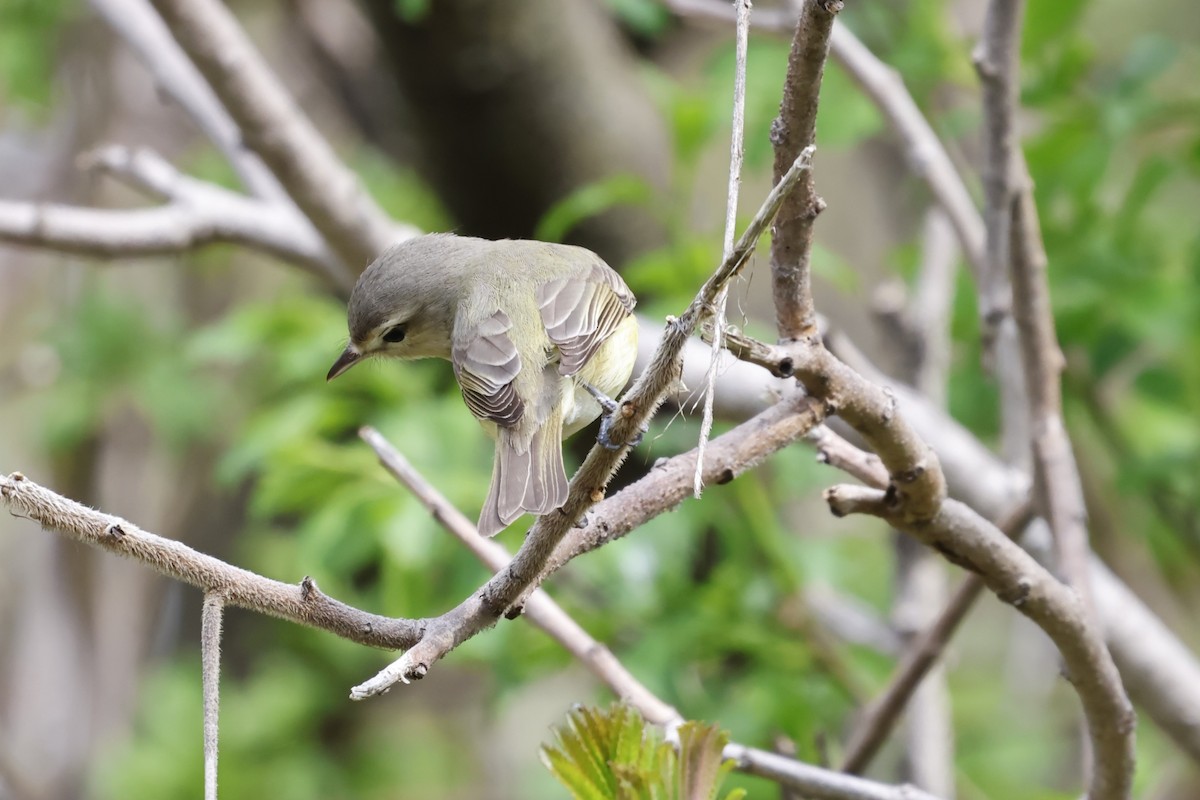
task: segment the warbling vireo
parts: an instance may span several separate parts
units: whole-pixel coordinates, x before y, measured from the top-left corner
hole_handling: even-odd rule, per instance
[[[525,512],[542,515],[564,505],[568,490],[560,441],[616,407],[606,397],[617,393],[629,379],[637,353],[637,324],[632,312],[636,300],[620,276],[591,251],[573,246],[519,240],[491,241],[440,233],[410,239],[389,249],[361,273],[348,304],[349,343],[326,375],[329,381],[367,357],[377,355],[407,359],[438,357],[451,361],[466,404],[497,443],[491,486],[478,523],[480,533],[492,537]],[[600,440],[611,448],[604,425]]]

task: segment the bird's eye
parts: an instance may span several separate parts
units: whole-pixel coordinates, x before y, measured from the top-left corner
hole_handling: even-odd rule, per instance
[[[397,343],[404,340],[406,333],[405,327],[402,325],[396,325],[389,329],[382,335],[382,339],[386,342],[391,343]]]

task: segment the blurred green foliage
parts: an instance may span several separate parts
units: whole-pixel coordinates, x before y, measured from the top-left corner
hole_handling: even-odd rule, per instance
[[[220,454],[212,479],[224,498],[246,498],[246,521],[226,555],[237,564],[288,581],[310,573],[329,594],[380,613],[413,616],[442,612],[478,586],[486,574],[380,466],[355,434],[364,423],[378,427],[453,502],[471,516],[483,500],[492,448],[463,406],[445,363],[364,364],[328,386],[322,376],[345,340],[344,309],[292,275],[267,297],[261,292],[205,323],[151,313],[95,282],[54,335],[64,377],[45,393],[44,440],[54,453],[70,454],[124,408],[138,411],[184,471],[199,448]],[[1065,0],[1028,7],[1023,73],[1028,159],[1037,184],[1060,336],[1068,361],[1067,414],[1094,499],[1095,522],[1149,547],[1168,577],[1195,577],[1200,544],[1200,231],[1194,220],[1200,164],[1200,98],[1183,65],[1196,64],[1196,46],[1147,34],[1120,52],[1093,47],[1086,21],[1100,0]],[[838,646],[833,667],[797,630],[797,606],[807,585],[826,584],[854,592],[883,613],[890,598],[890,552],[876,528],[845,521],[836,537],[794,534],[794,521],[815,508],[802,500],[831,479],[802,447],[781,452],[765,468],[656,519],[635,535],[577,561],[551,588],[557,599],[654,691],[692,717],[717,720],[740,741],[762,746],[783,735],[811,762],[825,760],[828,739],[839,740],[860,691],[883,685],[892,661],[864,648]],[[464,797],[486,771],[463,754],[472,735],[459,718],[421,708],[409,687],[383,712],[344,701],[344,692],[380,666],[385,656],[294,625],[232,615],[224,688],[222,756],[223,797]],[[663,218],[670,241],[629,266],[627,279],[652,317],[679,312],[720,258],[721,230],[696,231],[691,208],[704,154],[726,150],[733,47],[725,44],[699,73],[683,81],[648,67],[647,79],[674,131],[673,196],[653,208],[643,185],[626,177],[578,189],[546,215],[539,233],[557,239],[582,219],[617,204],[633,204]],[[1073,757],[1045,707],[1024,715],[996,685],[997,637],[986,635],[952,673],[962,796],[1028,797],[1031,783],[1054,785],[1061,764]],[[846,20],[901,74],[940,132],[969,153],[979,125],[968,44],[959,39],[942,0],[916,0],[903,4],[849,4]],[[189,650],[157,669],[145,686],[135,730],[99,763],[96,797],[194,797],[202,775],[197,655]],[[528,624],[504,623],[460,648],[440,669],[462,669],[487,684],[485,725],[520,688],[571,668],[571,658]],[[0,71],[6,96],[46,102],[53,43],[75,7],[67,3],[0,0]],[[955,294],[950,404],[955,416],[985,438],[997,431],[995,390],[981,370],[974,289],[964,276]],[[769,126],[776,113],[788,44],[757,36],[752,42],[747,103],[747,165],[758,176],[770,169]],[[818,137],[823,149],[848,149],[889,138],[878,115],[838,69],[828,69]],[[374,153],[359,151],[350,160],[389,213],[425,228],[453,227],[423,185]],[[695,428],[664,413],[631,460],[640,468],[695,444]],[[650,43],[672,36],[671,17],[651,0],[610,0],[625,26]],[[861,291],[852,267],[822,248],[816,267],[847,295]],[[1142,735],[1140,781],[1147,786],[1168,749],[1159,737]],[[559,797],[562,790],[537,768],[528,742],[529,797]],[[192,172],[229,182],[227,168],[199,154]],[[910,276],[917,248],[909,243],[894,255],[899,272]],[[428,1],[396,0],[407,15],[426,14]],[[526,520],[500,537],[513,549],[520,543]],[[772,792],[754,779],[732,775],[730,785]],[[1065,689],[1049,705],[1071,713]],[[1108,548],[1141,548],[1135,541],[1100,542]]]

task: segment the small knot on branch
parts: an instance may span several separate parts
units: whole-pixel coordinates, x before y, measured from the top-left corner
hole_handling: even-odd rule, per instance
[[[1002,601],[1010,604],[1019,609],[1028,599],[1032,591],[1033,585],[1032,580],[1027,576],[1020,576],[1014,587],[997,593],[997,595]]]
[[[300,583],[300,590],[301,600],[306,602],[320,593],[315,581],[311,576],[305,576]]]
[[[126,534],[122,527],[119,523],[111,523],[104,528],[104,535],[110,537],[118,539],[123,538]]]

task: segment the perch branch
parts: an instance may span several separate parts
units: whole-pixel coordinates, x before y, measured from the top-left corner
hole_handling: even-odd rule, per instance
[[[495,623],[502,614],[521,612],[513,605],[537,582],[554,549],[578,519],[601,498],[608,481],[629,450],[626,446],[615,452],[596,445],[571,481],[568,499],[560,511],[539,518],[529,532],[524,543],[509,565],[451,611],[428,621],[420,640],[378,675],[354,688],[350,696],[358,700],[386,691],[397,682],[423,677],[435,662],[463,642]],[[807,149],[797,156],[791,169],[770,193],[730,255],[706,282],[680,318],[669,321],[656,354],[620,404],[621,412],[611,435],[617,441],[629,441],[646,424],[678,379],[683,346],[709,312],[717,294],[742,270],[758,240],[793,187],[810,168],[812,149]]]
[[[650,723],[665,726],[684,721],[678,712],[651,692],[626,669],[607,647],[590,636],[541,588],[530,595],[525,607],[525,616],[562,646],[620,698],[636,708]],[[731,742],[724,754],[741,771],[766,777],[810,797],[832,798],[836,800],[861,800],[865,798],[932,799],[922,793],[913,793],[912,787],[894,787],[867,781],[846,782],[846,776],[761,750]],[[378,431],[368,427],[361,430],[360,435],[376,453],[384,467],[416,496],[436,520],[493,572],[498,572],[510,562],[511,556],[500,543],[480,537],[474,525],[409,463]],[[595,508],[595,517],[606,517],[618,495]],[[656,472],[638,483],[662,484],[661,474]],[[685,473],[680,473],[681,483],[686,493]]]

